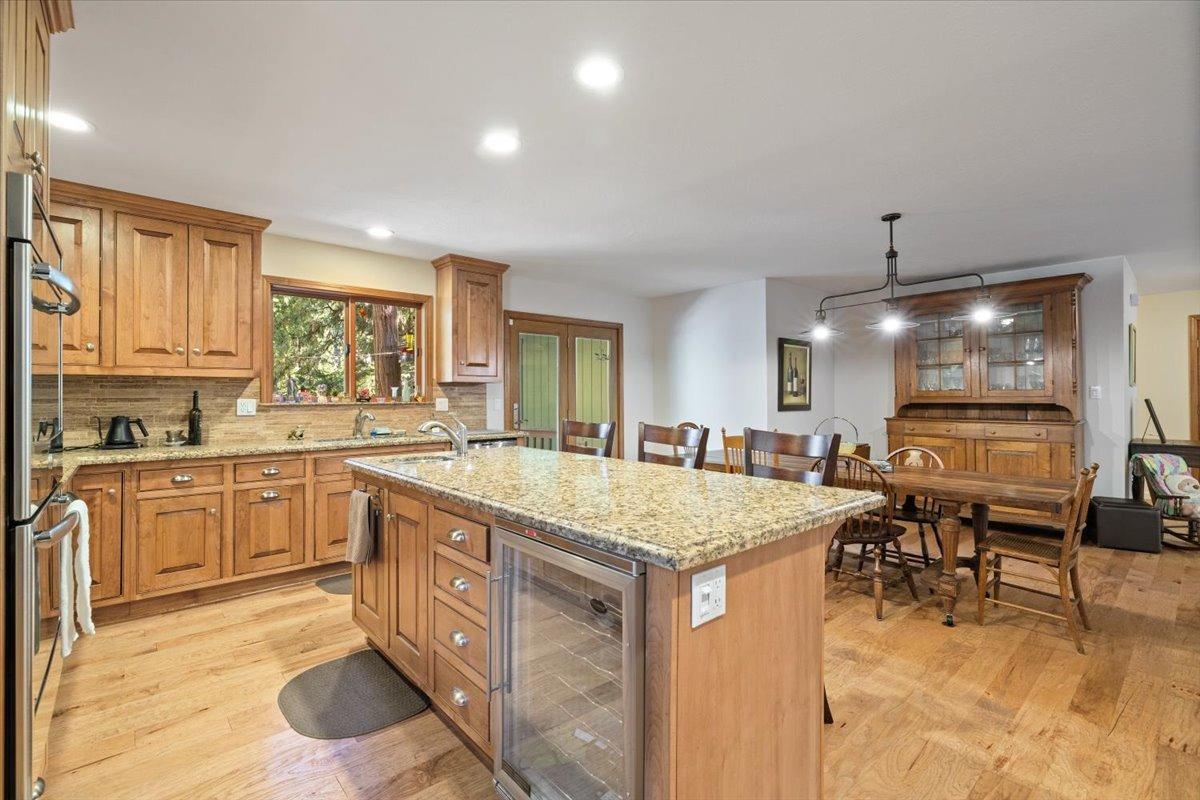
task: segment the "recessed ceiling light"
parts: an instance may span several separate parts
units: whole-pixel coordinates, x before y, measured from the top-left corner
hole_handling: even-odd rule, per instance
[[[74,132],[89,132],[94,130],[94,126],[83,118],[67,112],[55,110],[52,110],[47,113],[47,120],[54,126],[61,129]]]
[[[611,58],[601,55],[593,55],[584,59],[576,66],[575,75],[577,81],[587,88],[602,92],[610,91],[619,84],[623,76],[622,68]]]
[[[373,226],[366,229],[366,233],[370,236],[377,239],[387,239],[395,236],[394,231],[383,226]]]
[[[518,132],[514,129],[494,129],[485,133],[480,142],[481,151],[487,154],[505,156],[514,154],[520,147],[520,140]]]

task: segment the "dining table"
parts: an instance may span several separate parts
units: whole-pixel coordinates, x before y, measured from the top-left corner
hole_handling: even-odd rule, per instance
[[[959,557],[958,550],[962,531],[961,512],[969,506],[972,521],[971,530],[975,544],[987,536],[990,509],[995,506],[1022,511],[1047,513],[1051,519],[1041,518],[1044,523],[1059,518],[1068,506],[1075,487],[1075,481],[1038,477],[1010,476],[970,471],[896,465],[885,476],[898,497],[928,497],[935,500],[939,518],[938,530],[941,540],[942,558],[929,569],[938,569],[937,590],[942,599],[945,625],[954,627],[954,611],[959,589],[957,570],[961,567],[978,568],[978,555]]]

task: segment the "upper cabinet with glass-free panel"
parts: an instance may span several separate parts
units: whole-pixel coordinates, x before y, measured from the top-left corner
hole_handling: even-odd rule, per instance
[[[504,334],[502,327],[502,277],[508,265],[448,253],[432,262],[437,271],[436,378],[440,383],[472,383],[497,382],[503,380]]]

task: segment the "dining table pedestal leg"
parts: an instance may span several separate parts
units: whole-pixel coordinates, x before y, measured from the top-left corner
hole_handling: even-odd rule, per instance
[[[942,543],[942,559],[941,572],[938,582],[938,591],[943,603],[944,615],[943,625],[954,627],[954,609],[958,593],[957,567],[958,563],[958,548],[961,526],[959,515],[961,508],[960,503],[953,501],[940,501],[940,528]]]

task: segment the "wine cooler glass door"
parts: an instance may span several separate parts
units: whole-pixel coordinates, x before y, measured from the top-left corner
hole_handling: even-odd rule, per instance
[[[623,572],[508,531],[497,530],[494,570],[498,575],[498,613],[494,620],[493,674],[498,681],[493,733],[496,783],[513,797],[534,800],[631,800],[642,796],[642,576]]]

